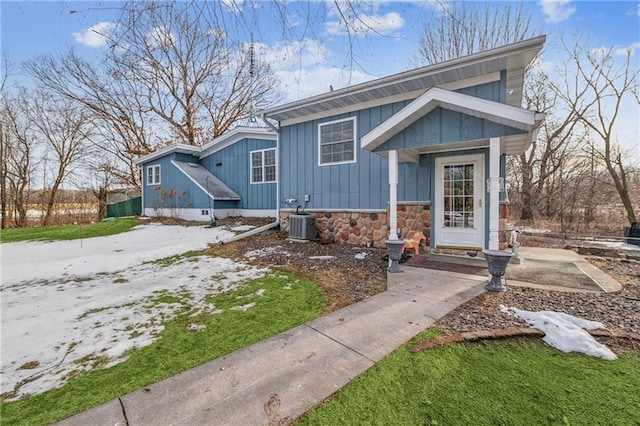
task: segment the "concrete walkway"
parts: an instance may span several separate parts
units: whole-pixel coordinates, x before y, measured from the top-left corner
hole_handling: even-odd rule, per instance
[[[324,400],[416,335],[431,326],[438,319],[456,307],[483,292],[487,278],[450,272],[405,267],[403,273],[389,275],[387,291],[292,329],[266,340],[207,363],[62,421],[59,425],[275,425],[295,419]]]

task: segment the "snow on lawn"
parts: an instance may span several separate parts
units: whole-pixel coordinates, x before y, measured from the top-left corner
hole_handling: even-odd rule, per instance
[[[96,364],[111,364],[123,361],[125,350],[150,344],[163,329],[162,322],[173,318],[178,310],[187,306],[195,312],[222,312],[205,300],[206,296],[218,294],[266,274],[267,270],[226,259],[203,256],[183,257],[163,262],[150,261],[206,247],[208,243],[234,235],[223,228],[213,228],[145,225],[123,234],[84,240],[81,248],[78,240],[46,243],[16,243],[2,244],[2,283],[0,287],[2,315],[1,393],[18,390],[16,396],[39,393],[61,385],[76,371],[91,369]]]
[[[608,360],[613,360],[617,358],[615,354],[605,346],[597,342],[586,330],[591,330],[603,328],[603,323],[581,319],[564,313],[549,311],[540,311],[536,312],[521,310],[511,307],[510,309],[502,305],[500,307],[501,311],[508,314],[525,320],[530,326],[540,330],[545,333],[544,341],[551,346],[563,352],[577,352],[596,357],[598,357]]]

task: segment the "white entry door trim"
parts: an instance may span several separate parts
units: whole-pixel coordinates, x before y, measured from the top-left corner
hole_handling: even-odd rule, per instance
[[[436,157],[435,162],[434,224],[435,232],[435,248],[450,248],[473,249],[479,250],[484,248],[485,236],[485,190],[484,185],[485,175],[484,154],[472,154],[446,157]]]

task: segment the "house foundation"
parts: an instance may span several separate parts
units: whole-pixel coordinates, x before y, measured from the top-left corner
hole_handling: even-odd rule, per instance
[[[385,242],[388,238],[389,226],[389,207],[385,210],[369,211],[352,211],[306,210],[305,213],[312,214],[316,216],[316,228],[319,240],[325,242],[347,242],[355,245],[381,248],[385,248]],[[397,211],[397,229],[400,239],[408,238],[417,232],[423,232],[427,239],[421,241],[421,249],[426,250],[430,244],[430,202],[398,202]],[[289,231],[289,216],[296,212],[281,210],[280,215],[281,226],[285,231]]]

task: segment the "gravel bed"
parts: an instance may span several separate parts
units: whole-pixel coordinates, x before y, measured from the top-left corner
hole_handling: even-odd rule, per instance
[[[500,305],[533,311],[547,310],[562,312],[586,319],[601,322],[610,330],[622,330],[640,333],[640,262],[614,258],[587,257],[589,261],[621,283],[623,287],[620,292],[607,294],[594,294],[551,291],[519,287],[508,287],[508,291],[503,293],[485,293],[452,311],[434,324],[442,330],[445,335],[471,331],[489,330],[524,325],[521,321],[500,311]],[[343,243],[323,244],[316,242],[300,243],[288,241],[286,232],[271,231],[226,245],[211,248],[209,253],[241,258],[259,264],[292,271],[309,277],[324,290],[327,297],[326,313],[367,298],[386,289],[386,250],[358,247]],[[558,242],[535,238],[522,238],[523,245],[543,247],[564,248]],[[623,344],[603,339],[616,353],[630,349]],[[354,257],[359,253],[366,253],[365,258],[359,260]],[[223,225],[232,225],[234,220],[223,221]],[[242,221],[259,225],[251,221]]]
[[[500,305],[531,311],[542,311],[547,310],[566,313],[581,318],[601,322],[609,330],[622,330],[640,333],[640,263],[616,259],[588,258],[590,262],[620,282],[623,287],[620,292],[604,294],[578,293],[542,290],[519,287],[509,287],[505,293],[485,293],[457,308],[437,321],[435,325],[446,334],[493,329],[524,325],[524,322],[500,311]],[[623,343],[614,345],[614,351],[622,352],[626,349]]]
[[[297,242],[289,240],[287,233],[279,230],[272,230],[224,245],[215,245],[208,250],[209,254],[241,259],[246,262],[294,272],[302,276],[307,276],[324,290],[327,300],[324,312],[327,313],[367,298],[386,289],[386,271],[387,263],[384,259],[387,250],[361,247],[343,243]],[[225,225],[233,225],[232,221],[222,223]]]

